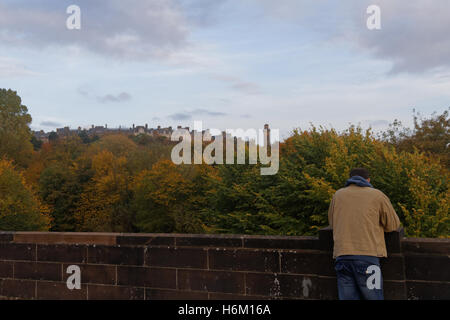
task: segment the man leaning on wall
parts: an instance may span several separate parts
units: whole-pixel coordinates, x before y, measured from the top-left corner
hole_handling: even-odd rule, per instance
[[[334,195],[331,201],[328,214],[329,224],[333,230],[334,248],[332,257],[336,259],[335,268],[337,276],[338,294],[340,300],[383,300],[383,281],[380,266],[379,257],[387,257],[387,253],[384,236],[384,232],[391,232],[397,230],[400,226],[400,221],[388,197],[382,192],[371,185],[369,172],[364,168],[356,168],[351,170],[350,177],[347,181],[344,188],[339,189]]]

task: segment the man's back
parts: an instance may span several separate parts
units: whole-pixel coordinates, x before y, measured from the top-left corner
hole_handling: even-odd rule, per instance
[[[345,255],[362,255],[380,257],[387,257],[384,236],[384,232],[390,232],[396,230],[400,227],[400,222],[396,213],[388,197],[378,190],[370,187],[361,187],[351,183],[350,185],[337,191],[333,197],[330,206],[328,215],[330,225],[333,229],[334,245],[334,257]]]

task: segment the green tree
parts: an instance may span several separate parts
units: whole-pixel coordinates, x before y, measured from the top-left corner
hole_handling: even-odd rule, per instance
[[[24,166],[29,162],[33,151],[33,146],[31,142],[32,135],[29,126],[32,120],[31,116],[28,114],[28,110],[26,106],[22,105],[22,101],[15,91],[3,89],[0,89],[0,158],[7,158],[12,160],[17,164]]]
[[[48,142],[55,143],[59,140],[59,136],[56,132],[52,131],[49,135],[48,140],[50,141]]]
[[[153,165],[152,170],[144,170],[136,177],[133,188],[134,194],[132,205],[133,209],[136,213],[136,225],[140,232],[169,232],[192,233],[199,233],[204,232],[203,226],[195,203],[195,193],[201,191],[194,188],[195,184],[183,174],[182,169],[176,166],[169,160],[162,160]]]
[[[62,163],[57,163],[45,168],[40,177],[39,184],[39,193],[45,204],[49,206],[51,216],[53,220],[51,231],[76,231],[76,226],[74,214],[83,189],[81,182],[79,181],[79,177],[73,168],[69,167],[64,167]]]
[[[89,136],[88,132],[84,128],[78,135],[81,139],[84,144],[88,144],[99,140],[99,137],[97,135],[91,136]]]
[[[131,177],[126,167],[126,157],[115,157],[110,151],[104,150],[93,157],[92,162],[93,178],[86,183],[75,213],[75,218],[77,222],[77,230],[82,231],[126,232],[132,232],[133,217],[129,204],[131,196],[131,191],[129,187]]]
[[[407,236],[448,237],[450,233],[449,204],[450,200],[449,171],[438,161],[417,150],[413,152],[396,151],[394,147],[376,139],[371,131],[363,131],[358,127],[352,126],[343,132],[314,127],[307,131],[296,130],[281,146],[279,174],[272,176],[261,176],[257,166],[219,166],[217,173],[218,177],[211,191],[205,195],[210,198],[208,226],[215,231],[229,233],[303,235],[315,235],[319,229],[328,225],[327,213],[330,200],[335,191],[343,187],[352,167],[367,167],[371,173],[373,185],[388,195],[405,227]]]
[[[415,152],[396,151],[394,147],[377,140],[370,131],[363,132],[360,128],[351,127],[340,134],[334,130],[316,129],[304,133],[297,132],[286,141],[280,167],[280,177],[285,181],[273,192],[279,195],[280,209],[289,215],[294,214],[293,210],[297,211],[303,222],[304,229],[303,234],[312,234],[328,224],[327,211],[332,194],[344,184],[352,167],[365,167],[369,169],[374,187],[381,190],[389,197],[409,236],[449,237],[449,221],[448,209],[450,192],[448,183],[449,179],[449,171],[438,161],[416,150]],[[318,148],[321,154],[310,157]]]
[[[402,123],[396,119],[391,125],[389,129],[382,134],[383,138],[391,144],[395,146],[398,151],[414,152],[415,149],[433,156],[439,157],[443,164],[450,169],[450,124],[449,111],[447,110],[440,114],[433,113],[431,117],[427,118],[422,117],[419,113],[413,112],[414,125],[413,129],[403,127]]]
[[[14,167],[10,161],[0,160],[0,230],[17,231],[47,231],[50,226],[50,219],[47,213],[46,207],[42,205],[29,187],[27,187],[25,181],[21,175]]]
[[[44,143],[40,140],[39,140],[33,135],[31,138],[31,142],[35,151],[36,151],[40,150],[43,144]]]

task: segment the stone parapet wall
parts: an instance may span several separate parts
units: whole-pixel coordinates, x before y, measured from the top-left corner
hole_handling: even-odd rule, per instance
[[[332,230],[323,228],[317,237],[161,234],[61,233],[23,232],[0,232],[0,297],[7,299],[209,299],[337,299],[336,281],[332,256]],[[386,235],[389,258],[382,260],[382,268],[386,299],[450,299],[450,239],[422,239],[404,238],[401,230]],[[72,274],[67,272],[68,266],[79,266],[81,275],[81,288],[70,290],[65,282]]]

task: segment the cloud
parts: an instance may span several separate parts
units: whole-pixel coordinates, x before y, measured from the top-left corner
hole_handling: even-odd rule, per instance
[[[257,84],[249,82],[237,82],[233,84],[232,85],[231,87],[236,90],[247,94],[258,94],[262,93],[261,89]]]
[[[130,94],[126,92],[123,92],[117,95],[109,94],[108,94],[104,96],[98,97],[97,100],[102,103],[110,103],[110,102],[114,103],[121,102],[125,102],[131,100],[131,96]]]
[[[36,75],[38,74],[32,71],[15,59],[14,59],[7,57],[0,57],[0,77],[8,77],[25,76],[29,76]]]
[[[183,9],[186,14],[186,18],[192,23],[199,26],[206,27],[210,26],[216,23],[220,15],[225,4],[226,4],[232,1],[228,0],[213,0],[215,1],[207,0],[179,0],[180,5]]]
[[[266,19],[277,19],[282,22],[297,25],[313,34],[315,42],[340,43],[349,44],[370,54],[374,57],[392,63],[391,74],[406,73],[421,73],[450,68],[450,38],[448,34],[450,27],[450,13],[448,0],[411,0],[407,1],[395,0],[358,0],[342,1],[328,0],[281,0],[277,1],[267,0],[242,0],[261,8],[264,13]],[[381,10],[381,30],[368,30],[366,23],[369,16],[366,11],[369,5],[377,4]]]
[[[62,127],[62,124],[61,123],[49,120],[45,121],[42,121],[40,124],[40,126],[49,127]]]
[[[392,68],[391,73],[407,72],[412,73],[420,73],[437,69],[450,67],[450,38],[448,34],[450,27],[450,14],[448,0],[414,0],[404,1],[378,0],[377,4],[381,10],[381,30],[371,31],[366,28],[356,29],[356,38],[359,45],[370,50],[378,58],[392,61]]]
[[[144,60],[152,58],[163,58],[171,54],[171,52],[187,45],[187,38],[189,34],[189,27],[181,9],[175,0],[130,0],[126,1],[118,0],[101,1],[80,0],[76,3],[81,9],[81,30],[67,30],[66,21],[69,16],[66,12],[66,8],[74,2],[66,0],[56,2],[52,0],[36,0],[32,2],[5,0],[0,5],[0,43],[18,46],[18,47],[31,46],[39,49],[53,47],[80,47],[99,54],[121,59],[133,59]]]
[[[251,82],[245,81],[237,77],[233,76],[226,75],[220,74],[212,74],[211,77],[217,80],[222,81],[229,84],[230,88],[231,88],[242,93],[252,95],[260,94],[262,93],[262,89],[261,88],[258,84]]]
[[[192,115],[185,113],[177,113],[170,115],[167,117],[173,120],[179,121],[188,120],[192,118]]]
[[[77,92],[81,95],[85,97],[89,97],[90,95],[89,89],[85,86],[81,87],[80,86],[77,90]]]
[[[193,116],[198,116],[217,117],[227,116],[227,113],[215,111],[211,111],[204,109],[198,108],[200,109],[195,109],[191,111],[186,111],[172,114],[168,116],[170,119],[183,121],[184,120],[188,120],[192,119]]]
[[[111,0],[102,2],[86,0],[76,1],[81,8],[82,30],[69,31],[65,26],[67,17],[66,8],[74,2],[70,0],[37,0],[31,1],[3,0],[0,6],[0,43],[4,45],[14,45],[21,47],[47,48],[52,47],[79,47],[99,54],[121,59],[143,60],[152,59],[163,59],[174,62],[198,58],[189,55],[189,47],[194,46],[188,39],[194,27],[207,27],[225,20],[240,23],[240,19],[262,19],[256,22],[270,22],[268,19],[277,19],[285,24],[296,24],[313,34],[314,41],[331,39],[348,41],[371,53],[375,57],[392,62],[392,73],[408,72],[415,73],[450,67],[450,39],[447,35],[450,28],[450,15],[448,0],[378,0],[374,2],[381,7],[382,31],[369,31],[366,27],[367,14],[366,9],[374,0],[352,0],[344,2],[333,0],[278,0],[215,0]],[[258,94],[262,90],[257,84],[243,80],[221,77],[235,90],[249,94]],[[2,74],[14,74],[26,71],[20,69],[3,70]]]
[[[227,114],[223,112],[210,111],[205,109],[196,109],[192,111],[192,114],[197,115],[205,115],[213,117],[217,117],[226,116]]]
[[[84,85],[79,87],[78,86],[77,93],[86,98],[91,99],[96,99],[98,102],[103,103],[116,103],[130,101],[132,98],[131,94],[126,92],[122,92],[118,94],[108,94],[101,96],[99,96],[92,92],[93,90],[90,86]]]

